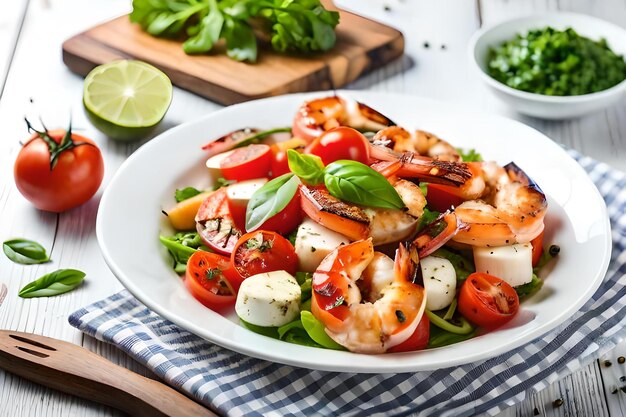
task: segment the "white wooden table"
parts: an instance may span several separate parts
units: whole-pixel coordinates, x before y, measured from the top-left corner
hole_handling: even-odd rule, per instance
[[[0,328],[37,333],[77,343],[117,363],[144,374],[145,370],[115,348],[83,335],[68,324],[67,315],[80,307],[114,293],[122,288],[103,262],[96,240],[94,228],[99,196],[118,166],[139,146],[114,143],[95,130],[87,121],[82,111],[82,78],[68,71],[61,61],[61,44],[64,39],[99,22],[130,11],[130,0],[13,0],[3,2],[0,18],[0,221],[0,241],[15,236],[26,237],[40,242],[50,250],[53,263],[40,266],[19,266],[0,256],[0,281],[9,287],[9,295],[0,309]],[[457,102],[510,116],[541,130],[553,139],[626,171],[626,100],[605,111],[575,120],[560,122],[548,122],[520,116],[507,109],[486,91],[469,69],[466,50],[469,38],[478,27],[522,14],[557,9],[589,13],[626,27],[626,3],[622,0],[477,0],[421,0],[343,0],[340,4],[348,4],[402,29],[406,37],[406,55],[400,60],[354,83],[350,88],[408,93]],[[103,187],[92,200],[80,208],[58,215],[38,211],[22,198],[13,183],[12,167],[22,139],[28,138],[23,116],[41,114],[49,126],[65,127],[71,111],[75,126],[98,143],[105,157],[106,171]],[[617,358],[626,353],[625,343],[608,356],[504,412],[502,416],[548,415],[553,416],[626,416],[626,384],[619,378],[626,374],[626,365],[619,365]],[[108,408],[44,388],[0,371],[0,416],[116,416],[121,414]],[[17,293],[22,286],[47,272],[64,267],[77,268],[87,272],[87,283],[78,290],[59,297],[25,300],[18,298]],[[220,106],[176,88],[171,108],[160,130],[200,117]],[[552,404],[558,398],[564,402],[560,407]]]

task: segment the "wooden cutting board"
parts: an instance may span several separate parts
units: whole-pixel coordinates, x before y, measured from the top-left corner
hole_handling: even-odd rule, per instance
[[[254,99],[288,93],[338,88],[356,79],[361,75],[402,55],[404,47],[404,39],[400,32],[383,24],[340,10],[340,23],[337,27],[337,42],[335,47],[327,53],[302,56],[278,54],[267,47],[260,47],[258,63],[251,64],[233,61],[222,53],[191,56],[185,54],[179,41],[156,38],[144,33],[137,24],[132,24],[126,15],[104,23],[66,40],[63,45],[63,60],[71,70],[84,76],[96,66],[117,59],[137,59],[150,63],[165,72],[177,86],[226,105]]]

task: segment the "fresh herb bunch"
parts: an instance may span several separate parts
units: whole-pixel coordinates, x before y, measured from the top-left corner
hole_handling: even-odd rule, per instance
[[[617,84],[626,78],[626,63],[622,56],[615,54],[608,46],[606,40],[595,41],[579,35],[571,28],[561,31],[549,27],[539,30],[532,30],[524,35],[519,35],[490,52],[488,67],[489,74],[497,80],[515,89],[552,96],[566,96],[586,94],[604,90]]]
[[[139,23],[150,35],[173,38],[187,38],[183,45],[184,51],[189,54],[197,54],[209,52],[221,38],[225,41],[228,56],[238,61],[256,62],[257,56],[257,36],[270,41],[273,48],[279,52],[293,51],[306,52],[327,51],[334,46],[336,39],[334,30],[339,21],[339,13],[325,9],[319,0],[133,0],[133,10],[130,16],[131,21]]]

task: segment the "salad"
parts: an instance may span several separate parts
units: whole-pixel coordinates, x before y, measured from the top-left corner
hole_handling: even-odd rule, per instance
[[[520,301],[542,288],[538,272],[560,249],[555,245],[544,245],[543,235],[547,201],[540,187],[517,165],[484,161],[476,150],[460,150],[430,132],[406,130],[367,105],[333,95],[305,102],[296,112],[292,125],[264,131],[245,127],[204,145],[207,170],[215,185],[212,190],[176,189],[176,204],[164,213],[178,233],[159,237],[172,256],[174,270],[182,275],[189,292],[208,308],[226,314],[235,311],[242,326],[266,336],[310,346],[364,353],[404,352],[437,347],[462,341],[503,325],[517,315]]]

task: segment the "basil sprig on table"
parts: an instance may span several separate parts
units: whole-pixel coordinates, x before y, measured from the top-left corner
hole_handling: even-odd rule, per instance
[[[347,160],[338,160],[324,167],[320,158],[314,155],[302,154],[292,150],[287,150],[289,169],[305,182],[311,185],[317,185],[323,182],[331,195],[340,199],[357,204],[373,207],[396,209],[404,208],[404,204],[397,192],[385,177],[370,167],[357,161]]]
[[[23,298],[45,297],[54,296],[71,291],[82,283],[86,274],[81,271],[73,269],[61,269],[47,274],[23,287],[20,291],[18,295]]]
[[[27,265],[45,263],[50,261],[45,249],[41,244],[30,240],[18,238],[16,239],[8,240],[3,243],[3,251],[8,258],[14,262]]]
[[[264,222],[284,209],[289,203],[294,196],[298,189],[299,182],[298,178],[291,173],[288,173],[273,179],[254,192],[248,204],[246,214],[246,231],[252,231],[258,229]]]

